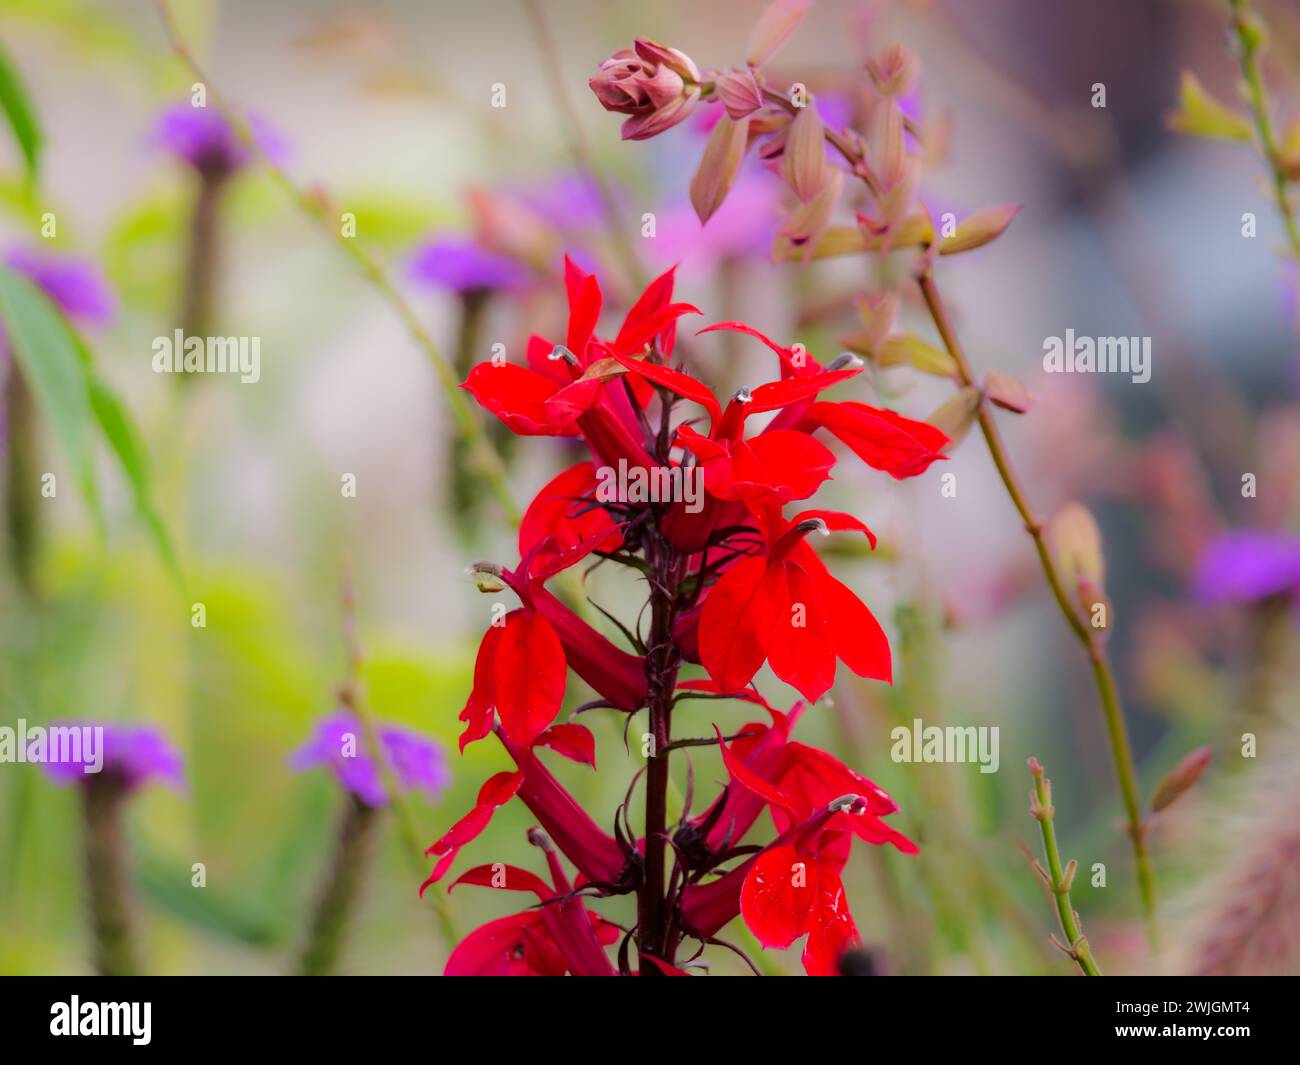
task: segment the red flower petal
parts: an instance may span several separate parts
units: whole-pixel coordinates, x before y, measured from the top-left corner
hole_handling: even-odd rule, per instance
[[[503,729],[514,742],[526,747],[553,721],[561,706],[565,692],[566,662],[563,648],[551,624],[535,610],[521,608],[507,614],[496,648],[494,678],[496,703]]]
[[[847,586],[824,572],[817,577],[818,589],[837,656],[858,676],[892,683],[891,652],[886,634],[870,611]]]
[[[641,331],[644,324],[654,313],[671,302],[675,280],[675,265],[652,281],[646,288],[627,314],[613,345],[615,350],[633,353],[643,348],[646,341],[642,340],[639,346],[635,344],[633,337],[637,332]],[[670,353],[671,347],[664,354]]]
[[[812,509],[800,512],[790,519],[790,525],[796,525],[805,520],[814,519],[821,519],[830,531],[855,531],[863,533],[868,539],[872,549],[876,547],[877,541],[876,537],[869,527],[852,515],[830,510]]]
[[[449,893],[462,883],[470,884],[502,890],[532,892],[543,902],[554,895],[554,891],[534,873],[514,866],[501,863],[477,866],[467,871],[448,887]]]
[[[824,863],[819,863],[814,904],[810,919],[809,935],[802,957],[805,970],[809,976],[837,976],[840,957],[845,949],[860,942],[860,938],[848,906],[843,886],[837,871]]]
[[[712,425],[716,425],[721,416],[721,407],[718,400],[706,386],[691,376],[668,367],[615,352],[614,356],[622,365],[661,386],[704,407],[710,415]]]
[[[518,792],[523,781],[523,773],[516,771],[502,771],[489,778],[481,787],[477,797],[477,804],[499,806],[510,800]]]
[[[813,375],[762,384],[752,390],[750,403],[746,405],[746,415],[779,409],[811,397],[828,388],[860,373],[860,368],[824,372]]]
[[[833,685],[836,671],[836,657],[834,637],[828,628],[826,613],[822,605],[818,586],[805,570],[796,563],[786,562],[785,567],[789,591],[789,601],[779,620],[769,652],[769,662],[775,674],[810,700],[817,700]]]
[[[602,295],[596,276],[583,272],[566,254],[565,261],[565,279],[569,305],[569,321],[565,345],[585,367],[588,346],[598,321],[602,304]]]
[[[550,358],[555,346],[551,341],[537,334],[529,336],[526,348],[526,361],[530,369],[554,382],[558,388],[563,388],[574,381],[574,373],[564,362]]]
[[[462,754],[468,744],[484,737],[490,730],[494,721],[495,707],[494,670],[496,648],[501,631],[498,627],[490,626],[482,641],[476,658],[472,691],[458,719],[468,724],[459,741],[459,748]]]
[[[547,747],[572,760],[596,768],[594,736],[587,727],[577,723],[565,723],[552,726],[540,734],[534,742],[534,746],[542,746]]]
[[[522,559],[536,545],[549,538],[553,538],[558,548],[573,547],[590,538],[606,532],[615,524],[608,512],[599,507],[589,508],[596,488],[595,465],[584,461],[566,469],[546,484],[530,504],[521,522],[518,538],[519,555]]]
[[[827,752],[798,742],[789,742],[783,753],[782,766],[775,779],[779,787],[795,801],[803,817],[845,794],[857,794],[866,799],[868,812],[879,817],[896,812],[898,808],[891,796],[871,780],[853,770]],[[855,826],[860,818],[852,817]]]
[[[742,498],[752,489],[767,488],[779,502],[809,498],[828,479],[835,460],[834,454],[819,441],[805,433],[788,430],[771,430],[746,441],[738,442],[732,446],[731,474],[735,488]],[[714,490],[707,465],[704,479],[707,490]],[[726,499],[724,492],[714,492]]]
[[[420,886],[419,893],[421,897],[429,886],[439,881],[453,863],[460,849],[478,836],[486,828],[497,808],[512,798],[524,782],[524,773],[517,771],[494,774],[480,789],[475,806],[438,840],[426,850],[426,855],[435,854],[442,856],[429,878]]]
[[[825,427],[848,446],[870,466],[888,473],[898,480],[925,472],[931,463],[945,457],[939,452],[950,441],[943,432],[926,423],[906,418],[892,411],[871,407],[858,401],[813,403],[807,417],[815,424]]]
[[[772,634],[788,601],[783,567],[769,567],[766,558],[745,558],[729,570],[712,586],[704,602],[699,631],[699,649],[702,664],[723,690],[740,690],[748,684],[767,656]]]
[[[714,725],[724,763],[732,779],[770,804],[795,812],[792,802],[781,790],[759,777],[742,762],[728,747],[725,743],[720,729]]]
[[[469,391],[484,408],[494,414],[514,432],[520,435],[576,435],[576,430],[570,422],[559,420],[546,408],[546,400],[557,391],[556,382],[529,369],[509,363],[495,364],[488,362],[474,366],[462,387]]]
[[[699,309],[688,303],[674,303],[659,308],[642,320],[632,324],[625,324],[612,350],[616,353],[627,354],[636,354],[644,350],[648,343],[669,328],[684,314],[700,314]]]
[[[740,910],[746,925],[764,947],[784,949],[809,930],[817,895],[818,864],[801,855],[788,843],[769,849],[758,855],[743,884],[740,897]]]
[[[752,327],[738,321],[727,321],[718,323],[699,330],[699,334],[720,330],[740,332],[758,339],[777,355],[781,361],[782,377],[801,377],[821,372],[821,366],[811,355],[804,351],[801,359],[797,358],[798,352],[792,347],[783,347]]]
[[[677,431],[676,443],[689,450],[701,460],[709,460],[727,457],[729,453],[726,445],[700,433],[688,425],[681,425]]]
[[[651,963],[662,975],[669,976],[688,976],[689,974],[682,970],[665,962],[658,958],[648,954],[641,954],[640,959],[643,966],[647,962]]]
[[[541,971],[530,965],[521,965],[518,956],[526,943],[536,943],[539,937],[545,937],[541,914],[528,912],[494,920],[473,931],[457,946],[448,959],[443,973],[448,976],[563,975],[565,970],[561,961],[555,969],[558,957],[552,950],[549,958],[552,964],[543,964]],[[549,954],[543,950],[539,956],[545,960]]]

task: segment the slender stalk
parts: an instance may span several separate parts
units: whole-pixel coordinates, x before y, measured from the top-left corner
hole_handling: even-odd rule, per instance
[[[626,230],[626,222],[610,187],[593,162],[577,112],[569,95],[562,73],[564,68],[542,4],[539,0],[522,0],[533,24],[535,37],[544,59],[543,66],[563,120],[563,130],[576,163],[595,185],[606,218],[607,226],[633,282],[638,287],[643,287],[647,279],[634,246]]]
[[[367,753],[376,766],[405,844],[404,850],[415,872],[423,879],[427,874],[424,862],[425,849],[413,815],[393,768],[385,754],[364,696],[360,676],[363,657],[355,622],[355,595],[350,572],[345,566],[341,599],[345,639],[349,666],[348,675],[339,692],[341,703],[356,716],[360,724]],[[431,900],[441,933],[449,949],[457,943],[457,935],[446,901],[440,892],[425,893]]]
[[[1293,599],[1289,593],[1281,593],[1266,598],[1252,605],[1248,616],[1249,642],[1245,674],[1239,703],[1240,712],[1224,725],[1229,733],[1238,732],[1244,727],[1253,729],[1278,727],[1286,716],[1282,708],[1288,679],[1291,674],[1290,650],[1292,631]],[[1246,767],[1231,759],[1230,772]]]
[[[1046,543],[1043,523],[1036,517],[1014,469],[989,405],[981,403],[977,419],[988,449],[1008,493],[1034,544],[1044,576],[1062,613],[1088,657],[1101,706],[1126,815],[1126,822],[1136,865],[1140,893],[1152,949],[1159,948],[1159,931],[1156,916],[1156,887],[1142,821],[1142,808],[1137,776],[1119,694],[1107,652],[1097,633],[1089,627],[1069,599],[1060,573]],[[923,297],[947,350],[958,367],[959,383],[969,388],[976,385],[973,369],[957,338],[927,262],[917,278]]]
[[[678,553],[663,540],[655,545],[650,577],[652,618],[650,643],[646,656],[650,726],[653,743],[646,773],[645,813],[645,860],[643,880],[638,895],[638,953],[651,955],[673,965],[673,958],[666,957],[669,900],[665,895],[665,866],[667,831],[667,802],[671,745],[671,713],[681,655],[672,638],[673,619],[681,568]],[[642,972],[658,974],[657,967],[645,966]]]
[[[479,472],[457,435],[451,437],[450,471],[445,489],[444,504],[450,512],[451,522],[464,540],[471,542],[479,538],[482,531],[482,516],[484,501],[479,484]],[[454,348],[454,367],[458,378],[465,378],[481,355],[482,334],[493,293],[489,288],[472,288],[461,293],[459,299],[459,321]],[[487,425],[486,436],[504,462],[510,459],[518,439],[501,421],[492,418]]]
[[[1007,492],[1032,539],[1047,583],[1066,621],[1089,658],[1106,725],[1112,755],[1126,813],[1127,830],[1134,855],[1149,944],[1154,952],[1159,947],[1155,878],[1143,831],[1141,800],[1124,716],[1113,672],[1103,644],[1073,606],[1045,541],[1043,523],[1036,517],[1014,469],[989,406],[981,402],[977,418],[988,449]],[[928,310],[948,352],[958,367],[957,383],[964,387],[978,387],[973,369],[955,333],[932,273],[933,248],[925,250],[916,278]],[[828,127],[825,139],[841,154],[873,194],[877,192],[860,143]],[[779,93],[767,89],[765,100],[795,114],[793,104]]]
[[[1031,814],[1039,822],[1048,866],[1046,871],[1035,861],[1034,866],[1053,896],[1062,930],[1069,947],[1062,947],[1087,976],[1101,976],[1101,971],[1092,955],[1091,948],[1083,934],[1079,918],[1072,905],[1070,891],[1077,866],[1073,859],[1063,871],[1054,828],[1054,808],[1051,802],[1051,786],[1040,763],[1032,756],[1027,762],[1034,779],[1034,787],[1031,793]]]
[[[241,140],[300,209],[344,250],[390,305],[433,368],[473,464],[486,481],[505,516],[516,526],[522,517],[511,491],[504,463],[460,389],[455,369],[422,325],[417,314],[377,260],[356,237],[343,237],[336,213],[323,192],[301,190],[288,173],[265,154],[243,117],[227,102],[192,53],[179,30],[169,0],[155,1],[171,49],[197,80],[206,85],[210,99]]]
[[[85,832],[85,867],[96,971],[105,976],[134,975],[140,971],[133,935],[130,877],[123,814],[128,785],[123,777],[111,771],[92,775],[81,786]]]
[[[302,975],[330,975],[334,970],[359,898],[364,874],[373,852],[379,811],[349,792],[344,797],[344,807],[340,817],[334,853],[324,879],[298,968]]]
[[[1292,255],[1300,259],[1300,227],[1288,194],[1288,179],[1285,164],[1273,126],[1269,100],[1259,59],[1263,44],[1263,27],[1250,9],[1248,0],[1231,0],[1230,27],[1235,45],[1234,51],[1242,74],[1242,95],[1250,110],[1257,134],[1259,150],[1268,168],[1274,196],[1286,231]]]
[[[180,318],[181,325],[186,336],[208,336],[213,319],[220,259],[220,205],[229,171],[222,166],[199,170],[196,196],[191,216],[185,281]],[[184,380],[185,374],[177,374],[178,380]]]
[[[6,451],[5,503],[9,553],[17,585],[30,599],[36,595],[36,566],[41,524],[38,461],[39,446],[33,397],[16,363],[11,359],[4,387],[4,427]]]

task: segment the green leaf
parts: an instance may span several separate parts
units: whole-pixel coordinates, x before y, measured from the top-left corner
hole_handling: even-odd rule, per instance
[[[924,420],[941,430],[950,438],[950,443],[942,450],[951,452],[963,439],[977,419],[982,397],[978,389],[971,387],[964,387],[937,408]]]
[[[954,376],[957,372],[956,362],[948,353],[937,348],[911,333],[899,333],[886,339],[878,348],[875,357],[878,364],[883,367],[898,365],[910,365],[919,371],[939,376]]]
[[[0,46],[0,103],[24,157],[29,181],[34,181],[38,173],[42,139],[41,130],[22,83],[4,49]]]
[[[1251,140],[1252,128],[1248,118],[1231,110],[1210,95],[1193,73],[1184,70],[1181,83],[1179,109],[1168,117],[1169,126],[1175,130],[1192,135],[1224,140]]]
[[[180,920],[230,941],[262,949],[276,945],[281,937],[272,913],[260,900],[222,891],[214,887],[196,888],[192,885],[189,862],[174,855],[163,855],[142,847],[143,853],[137,868],[136,879],[142,894],[153,903]]]
[[[93,413],[128,481],[137,513],[149,531],[164,562],[178,579],[181,575],[180,565],[164,523],[153,505],[148,460],[140,435],[125,406],[107,384],[95,372],[92,366],[86,365],[89,392]]]
[[[942,239],[939,246],[939,255],[957,254],[981,247],[1000,236],[1009,225],[1021,208],[1020,204],[1006,204],[983,209],[958,222],[954,235]]]
[[[97,522],[102,524],[94,468],[93,441],[96,425],[103,435],[129,483],[135,508],[152,537],[162,560],[179,580],[182,571],[162,518],[153,505],[148,457],[139,433],[125,405],[97,372],[91,352],[43,291],[24,276],[7,267],[0,267],[0,312],[24,378],[65,453]]]
[[[53,432],[98,523],[100,516],[91,445],[94,417],[82,359],[77,340],[49,298],[26,277],[7,266],[0,266],[0,313],[20,372],[32,393],[43,417]]]

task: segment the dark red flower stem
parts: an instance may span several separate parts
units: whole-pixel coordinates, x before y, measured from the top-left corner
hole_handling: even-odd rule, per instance
[[[671,713],[681,656],[672,636],[679,584],[683,568],[683,555],[653,533],[647,549],[651,554],[651,633],[646,659],[648,702],[653,749],[647,766],[645,812],[645,870],[638,901],[638,952],[672,963],[672,959],[665,956],[670,900],[665,893],[665,866],[667,831],[667,800],[671,735]],[[654,966],[642,966],[642,972],[659,974]]]

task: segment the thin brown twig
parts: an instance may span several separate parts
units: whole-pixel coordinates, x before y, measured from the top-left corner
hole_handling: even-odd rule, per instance
[[[1112,756],[1126,814],[1127,829],[1137,869],[1139,891],[1147,924],[1148,941],[1154,951],[1159,945],[1154,872],[1146,843],[1139,787],[1122,706],[1110,661],[1099,635],[1090,628],[1072,604],[1057,565],[1048,548],[1043,525],[1031,507],[987,402],[979,403],[977,419],[988,450],[1006,490],[1034,544],[1046,580],[1063,617],[1087,655],[1102,709]],[[926,247],[915,277],[931,318],[958,370],[955,381],[960,388],[978,388],[975,372],[956,335],[933,275],[933,247]],[[860,143],[828,128],[826,137],[873,194],[877,192]],[[793,104],[778,93],[768,91],[764,98],[794,113]]]

